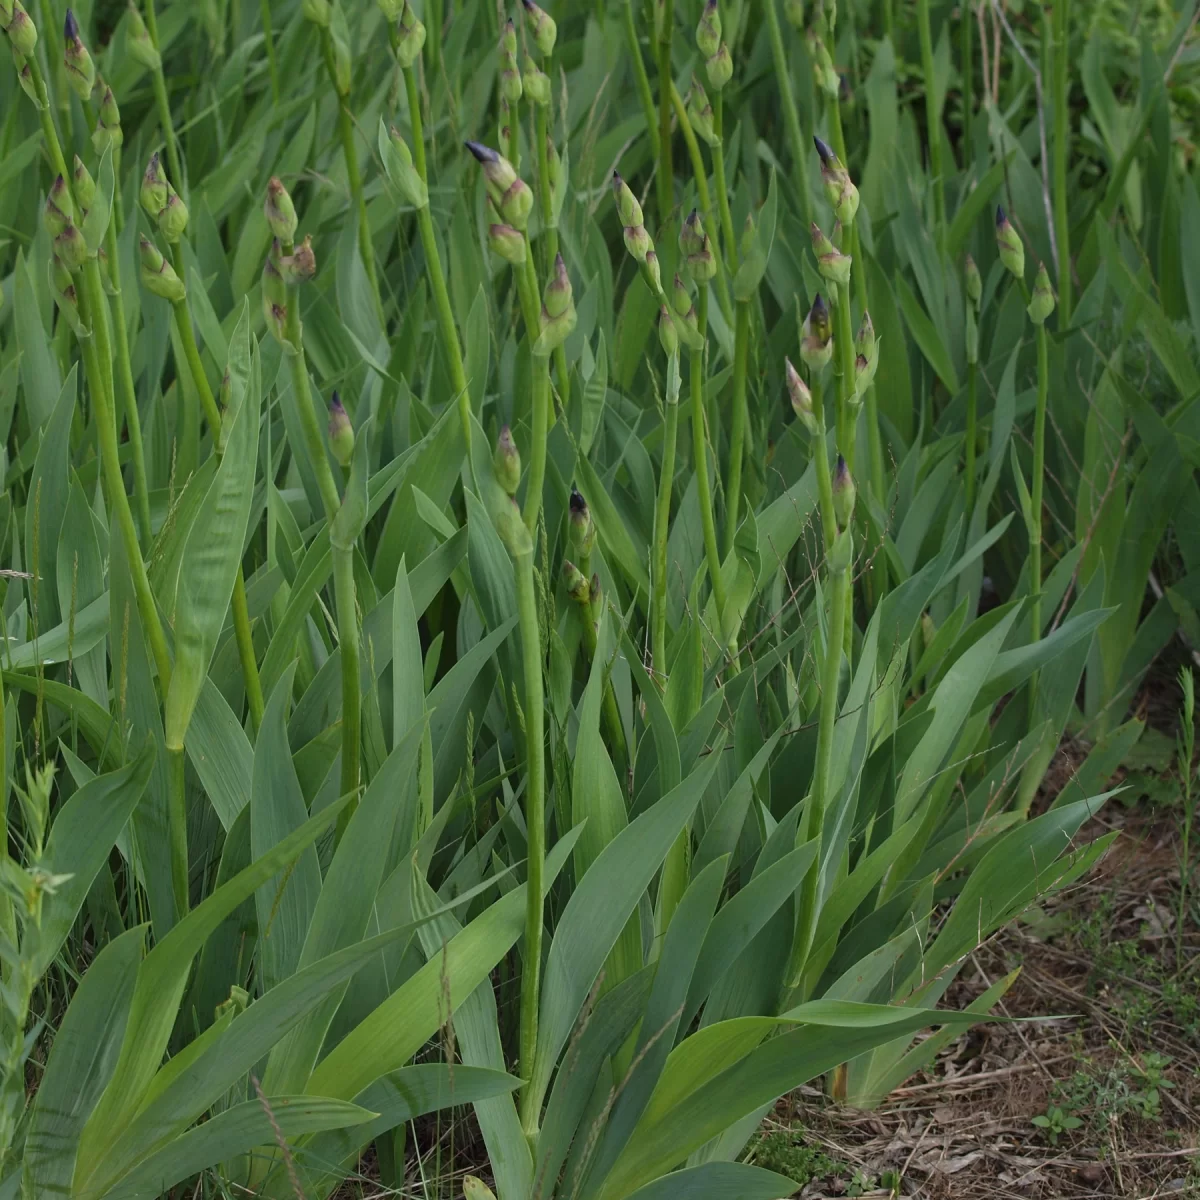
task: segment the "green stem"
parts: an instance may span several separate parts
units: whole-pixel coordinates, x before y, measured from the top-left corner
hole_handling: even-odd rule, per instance
[[[159,120],[163,133],[172,180],[182,195],[187,199],[187,181],[183,172],[177,139],[173,127],[163,72],[160,64],[151,71],[152,83]],[[144,0],[145,23],[152,43],[156,51],[161,52],[155,5],[155,0]]]
[[[667,580],[669,523],[677,444],[678,418],[678,352],[673,356],[675,377],[672,392],[670,366],[668,372],[668,393],[666,399],[664,423],[663,456],[656,505],[654,532],[655,543],[652,605],[653,609],[652,639],[653,669],[658,680],[665,686],[668,671],[666,622],[668,586]]]
[[[659,151],[659,131],[656,122],[655,106],[653,96],[641,51],[634,20],[632,0],[624,0],[623,9],[623,25],[630,59],[633,65],[635,83],[643,109],[647,133],[651,146],[653,157],[657,159]]]
[[[187,914],[189,909],[189,880],[185,770],[185,751],[181,746],[178,750],[167,749],[168,783],[168,830],[171,873],[177,922]]]
[[[1034,641],[1041,638],[1041,606],[1042,578],[1041,574],[1042,520],[1046,415],[1048,395],[1048,337],[1044,322],[1038,324],[1036,334],[1038,375],[1033,446],[1033,473],[1031,493],[1030,534],[1030,565],[1031,633]],[[1031,694],[1036,694],[1036,674],[1031,681]]]
[[[1070,323],[1072,308],[1072,287],[1070,257],[1070,233],[1067,198],[1067,163],[1070,135],[1068,120],[1068,45],[1070,0],[1054,0],[1053,77],[1054,133],[1053,171],[1054,181],[1054,221],[1058,256],[1057,273],[1061,327],[1065,329]]]
[[[358,237],[359,250],[381,326],[386,325],[366,204],[354,137],[354,124],[349,105],[349,93],[343,94],[338,90],[337,73],[332,33],[329,27],[323,27],[321,32],[322,48],[328,76],[338,100],[339,131],[351,195],[357,211]]]
[[[936,100],[933,82],[935,77],[932,39],[930,21],[930,0],[917,0],[917,16],[925,91],[926,119],[933,187],[937,244],[940,248],[943,244],[946,222],[940,117],[936,107]]]
[[[713,172],[719,207],[722,237],[725,244],[723,259],[731,273],[737,268],[737,245],[729,202],[729,192],[726,181],[723,142],[723,91],[718,91],[713,101],[714,119],[714,131],[718,141],[712,149]]]
[[[455,389],[469,462],[472,429],[470,399],[462,351],[435,236],[430,210],[427,204],[417,210],[418,228],[433,296],[442,346],[450,370],[452,385]],[[413,142],[414,164],[422,181],[428,185],[427,166],[418,85],[415,68],[410,66],[404,72]]]
[[[534,355],[531,424],[531,453],[523,515],[524,521],[531,534],[536,528],[542,502],[547,455],[547,442],[549,426],[549,358]],[[536,271],[533,263],[532,250],[526,236],[526,256],[524,265],[516,271],[519,292],[531,349],[539,334],[538,315],[540,311]]]
[[[815,462],[818,488],[818,507],[821,520],[824,549],[830,551],[837,536],[837,526],[832,495],[832,481],[827,449],[827,441],[822,384],[815,378],[810,381],[813,411],[820,434],[812,439],[812,454]]]
[[[852,475],[855,467],[856,417],[854,370],[854,354],[849,283],[838,283],[837,288],[837,332],[834,340],[840,371],[839,377],[837,423],[838,435],[838,447]]]
[[[785,126],[793,157],[793,176],[800,207],[801,228],[808,229],[812,219],[811,198],[809,194],[806,164],[808,160],[809,144],[801,126],[791,80],[789,63],[785,53],[775,0],[763,0],[763,11],[766,18],[779,97],[782,104]]]
[[[962,134],[964,141],[969,142],[971,122],[974,112],[973,47],[973,34],[974,16],[969,0],[964,0],[960,13],[960,47],[963,113],[963,127]]]
[[[261,0],[261,18],[270,76],[272,99],[274,104],[278,107],[280,100],[280,88],[272,21],[271,6],[271,0]]]
[[[738,302],[735,330],[733,407],[730,434],[728,473],[726,488],[726,520],[724,530],[724,557],[732,552],[738,524],[741,495],[745,434],[747,422],[747,379],[750,325],[750,302]]]
[[[818,915],[824,819],[829,800],[834,731],[837,715],[838,688],[841,660],[841,640],[836,632],[844,627],[849,596],[849,571],[831,572],[832,590],[828,638],[823,662],[816,759],[812,789],[807,808],[803,842],[816,841],[816,855],[802,885],[799,912],[788,975],[789,990],[799,986],[814,939]]]
[[[554,223],[552,191],[549,178],[547,139],[548,135],[547,106],[535,105],[535,127],[538,199],[540,203],[542,230],[545,241],[545,251],[543,255],[543,269],[547,275],[552,271],[555,258],[558,252],[558,231]]]
[[[532,549],[514,559],[514,567],[525,686],[524,707],[527,762],[525,813],[528,840],[526,925],[521,989],[519,1066],[521,1078],[531,1081],[537,1043],[543,921],[543,888],[545,845],[544,699],[539,629]],[[521,1122],[528,1139],[536,1138],[539,1124],[535,1090],[527,1083],[521,1095]]]
[[[662,27],[658,44],[659,131],[657,191],[660,225],[665,225],[674,203],[673,171],[671,149],[671,94],[673,83],[671,60],[671,44],[674,22],[674,0],[663,0]]]
[[[967,400],[965,462],[966,484],[966,505],[968,517],[973,510],[976,484],[977,422],[977,363],[973,360],[968,363],[968,387]]]
[[[342,674],[342,722],[341,795],[357,796],[360,779],[360,716],[361,700],[360,677],[360,645],[353,562],[355,557],[353,547],[336,547],[332,548],[338,637]],[[343,833],[358,802],[354,799],[338,817],[338,837]]]
[[[691,352],[690,365],[691,412],[693,443],[693,454],[706,555],[718,625],[717,638],[721,639],[725,608],[725,593],[721,572],[721,564],[716,536],[708,465],[707,442],[705,427],[704,394],[705,351],[702,347]],[[708,289],[706,283],[700,283],[697,310],[699,331],[707,342]]]

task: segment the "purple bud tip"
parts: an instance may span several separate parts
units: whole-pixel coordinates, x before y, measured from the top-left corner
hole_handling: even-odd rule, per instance
[[[493,163],[499,160],[499,156],[496,151],[481,143],[470,141],[466,141],[464,144],[473,155],[477,161],[483,164]]]
[[[827,306],[820,293],[818,293],[815,298],[811,308],[811,312],[813,316],[819,319],[827,313]]]
[[[505,27],[505,32],[508,33],[510,32],[515,33],[515,26],[513,21],[511,17],[507,19]]]
[[[996,212],[996,225],[1000,226],[1007,222],[1008,218],[1003,206],[998,205]]]
[[[822,139],[818,136],[814,136],[813,140],[816,149],[823,163],[828,164],[835,156],[834,152],[830,146]]]
[[[345,415],[345,410],[340,398],[339,393],[335,390],[331,395],[330,406],[330,412],[335,415]]]
[[[69,42],[74,41],[79,39],[79,29],[77,21],[72,9],[68,8],[66,12],[64,23],[64,39]]]
[[[535,10],[536,6],[532,0],[523,0],[523,5],[527,11],[532,12]]]
[[[587,507],[585,499],[577,489],[573,488],[570,497],[569,506],[571,513],[582,513],[586,511]]]
[[[686,219],[686,224],[693,227],[699,220],[698,210],[694,207]]]
[[[846,463],[843,455],[839,452],[836,464],[835,475],[838,481],[844,480],[848,472]]]
[[[556,274],[565,274],[565,263],[560,251],[558,252],[555,259],[554,266]]]

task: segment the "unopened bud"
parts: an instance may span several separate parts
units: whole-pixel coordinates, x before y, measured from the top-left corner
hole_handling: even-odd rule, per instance
[[[679,338],[669,311],[663,304],[660,308],[658,324],[658,334],[661,346],[669,357],[677,353],[679,348]]]
[[[408,0],[404,1],[399,17],[395,50],[397,59],[402,68],[409,69],[420,55],[426,40],[426,28],[415,14]]]
[[[536,353],[547,354],[565,341],[576,325],[577,315],[573,302],[572,288],[561,254],[557,254],[555,261],[553,273],[543,292],[543,304],[540,322],[540,333],[535,347]]]
[[[69,271],[77,272],[89,258],[89,251],[83,235],[79,227],[69,223],[53,241],[53,251]]]
[[[719,140],[715,132],[713,111],[705,91],[694,75],[686,100],[688,120],[696,134],[710,146],[716,146]]]
[[[491,250],[506,261],[513,265],[522,265],[526,258],[526,244],[524,236],[511,225],[504,223],[492,223],[488,229],[488,240]]]
[[[497,480],[508,495],[515,495],[519,486],[521,475],[521,461],[519,452],[511,433],[509,426],[505,424],[500,431],[493,455],[493,470]]]
[[[590,556],[595,542],[596,530],[586,501],[578,489],[572,488],[569,501],[569,538],[573,550],[581,559]]]
[[[73,330],[78,330],[82,327],[78,307],[78,295],[72,275],[53,253],[48,262],[48,276],[51,292],[58,307]]]
[[[814,81],[817,89],[832,99],[839,95],[840,80],[827,48],[815,30],[810,28],[807,35],[808,46]]]
[[[728,47],[725,43],[721,43],[716,53],[706,60],[706,72],[711,85],[715,90],[720,91],[726,86],[732,77],[733,71],[732,59]]]
[[[840,529],[848,528],[853,512],[856,498],[856,487],[843,456],[839,454],[832,484],[834,514]]]
[[[632,226],[626,226],[623,231],[623,237],[626,248],[632,257],[639,262],[645,262],[649,254],[653,252],[654,244],[644,225],[639,224]]]
[[[1037,325],[1042,325],[1053,312],[1055,307],[1055,299],[1047,270],[1044,263],[1039,263],[1031,298],[1027,311],[1032,322]]]
[[[722,25],[717,0],[707,0],[696,30],[696,43],[701,55],[707,59],[716,54],[721,43]]]
[[[344,99],[349,96],[352,84],[352,66],[349,48],[345,41],[334,31],[331,38],[334,68],[334,83],[336,91],[340,98]]]
[[[30,100],[40,109],[42,101],[33,78],[32,70],[27,59],[15,47],[11,47],[11,51],[20,86]]]
[[[619,216],[623,227],[635,227],[643,225],[644,220],[641,206],[631,190],[619,174],[614,170],[612,178],[612,186]]]
[[[547,157],[547,173],[550,186],[552,192],[557,188],[561,166],[561,156],[557,150],[552,137],[547,133],[546,143]]]
[[[687,272],[699,283],[706,283],[716,275],[716,264],[709,236],[704,230],[698,211],[694,208],[680,229],[680,250],[684,256]]]
[[[523,58],[521,80],[524,94],[530,102],[540,107],[545,107],[550,103],[551,89],[549,77],[539,69],[531,57],[527,54]]]
[[[328,432],[331,449],[336,460],[344,468],[349,466],[353,453],[355,441],[355,430],[336,390],[330,398]]]
[[[302,0],[302,12],[304,19],[322,28],[329,27],[331,22],[332,10],[329,0]]]
[[[29,15],[18,0],[13,0],[12,11],[5,26],[5,30],[14,52],[18,53],[27,59],[34,55],[38,38],[37,29]]]
[[[159,214],[157,220],[160,231],[172,243],[179,241],[188,223],[189,215],[187,207],[172,187],[168,184],[168,195],[166,204]]]
[[[789,359],[785,359],[785,378],[793,411],[809,433],[814,436],[818,433],[819,427],[813,407],[811,392]]]
[[[139,251],[142,283],[149,292],[173,303],[181,301],[186,297],[186,288],[170,264],[151,241],[143,236],[139,242]]]
[[[544,57],[552,54],[556,43],[557,29],[555,21],[532,0],[523,0],[527,25],[539,51]]]
[[[652,248],[647,253],[642,264],[644,274],[654,294],[657,295],[662,290],[661,270],[657,254]]]
[[[96,75],[95,66],[91,56],[81,37],[77,21],[72,10],[68,8],[64,23],[64,64],[69,85],[81,100],[86,101],[90,98]]]
[[[830,362],[833,350],[832,327],[829,310],[822,296],[818,293],[802,326],[800,352],[802,360],[811,372],[818,372]]]
[[[386,21],[391,22],[397,21],[403,11],[404,5],[404,0],[377,0],[377,5]]]
[[[570,307],[573,297],[572,288],[562,255],[558,253],[555,258],[552,274],[543,292],[543,304],[550,317],[559,317]]]
[[[268,183],[263,212],[273,237],[283,243],[291,243],[294,239],[298,224],[296,213],[292,199],[285,186],[278,177],[272,176]]]
[[[966,293],[969,300],[976,310],[979,306],[982,294],[982,279],[978,268],[972,256],[968,254],[965,259],[964,269]]]
[[[1003,207],[998,207],[996,213],[996,238],[1000,258],[1005,267],[1019,280],[1024,278],[1024,248],[1021,238],[1010,222]]]
[[[278,270],[286,286],[293,287],[312,279],[316,273],[315,255],[312,248],[311,235],[307,235],[301,244],[295,247],[291,256],[278,255]]]
[[[43,220],[46,230],[53,239],[74,221],[75,211],[70,192],[64,179],[60,174],[55,180],[50,189],[43,212]]]
[[[873,325],[868,311],[864,310],[855,339],[855,352],[862,355],[869,360],[875,356],[877,340]]]
[[[74,162],[74,195],[83,216],[87,215],[94,203],[96,192],[96,183],[83,162],[79,157],[75,155]]]
[[[691,297],[686,284],[678,273],[674,275],[672,291],[672,304],[676,314],[681,317],[686,317],[692,307]]]
[[[562,573],[563,581],[567,594],[572,601],[582,605],[588,604],[590,600],[590,589],[588,581],[576,565],[567,559],[563,564]]]
[[[156,219],[166,206],[169,192],[169,185],[162,169],[159,153],[155,152],[151,157],[143,176],[140,189],[140,203],[149,216]]]
[[[519,230],[525,229],[533,202],[533,196],[528,186],[517,176],[511,162],[484,144],[468,141],[466,145],[483,169],[488,193],[493,203],[505,221]]]
[[[279,256],[277,243],[265,261],[261,279],[261,295],[263,315],[268,328],[279,343],[285,347],[288,343],[286,332],[288,298],[286,285],[274,260]]]
[[[600,612],[603,604],[603,589],[597,572],[593,572],[589,585],[590,601],[592,613],[596,614]]]
[[[119,110],[110,87],[104,85],[100,95],[96,127],[92,135],[93,150],[102,155],[108,147],[119,148],[123,143],[123,132],[121,127]],[[97,84],[103,82],[97,79]]]
[[[499,89],[502,99],[511,106],[519,102],[523,93],[523,81],[518,67],[515,53],[506,50],[502,48],[500,56]]]
[[[147,70],[155,71],[161,68],[161,57],[152,40],[136,4],[130,0],[128,11],[128,23],[127,48],[132,58]]]
[[[821,173],[826,195],[838,221],[846,226],[854,221],[859,205],[859,194],[850,177],[848,170],[828,144],[818,137],[813,138],[821,160]]]
[[[811,226],[811,235],[813,251],[817,261],[818,269],[823,278],[840,285],[848,284],[850,279],[851,257],[838,250],[814,221]]]

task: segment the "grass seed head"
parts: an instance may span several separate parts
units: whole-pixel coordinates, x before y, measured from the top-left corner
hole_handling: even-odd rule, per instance
[[[1039,262],[1031,298],[1027,311],[1032,322],[1037,325],[1042,325],[1053,312],[1055,307],[1055,299],[1047,270],[1044,263]]]

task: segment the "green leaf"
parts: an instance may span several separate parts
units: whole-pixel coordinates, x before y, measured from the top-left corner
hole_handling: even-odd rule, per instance
[[[894,277],[895,290],[900,309],[910,333],[928,362],[952,396],[959,391],[960,383],[950,355],[936,325],[925,312],[917,298],[902,275],[898,273]]]
[[[750,302],[756,296],[767,266],[775,236],[778,201],[776,182],[776,172],[771,170],[766,199],[757,215],[752,243],[737,270],[733,282],[733,289],[736,300],[741,303]]]
[[[601,329],[598,338],[594,370],[584,386],[580,411],[580,429],[578,442],[581,453],[586,455],[590,451],[603,414],[607,392],[608,372],[608,358],[604,334]]]
[[[89,252],[94,255],[100,250],[104,242],[110,219],[114,189],[113,147],[107,146],[102,156],[96,181],[95,196],[91,207],[83,220],[80,228]]]

